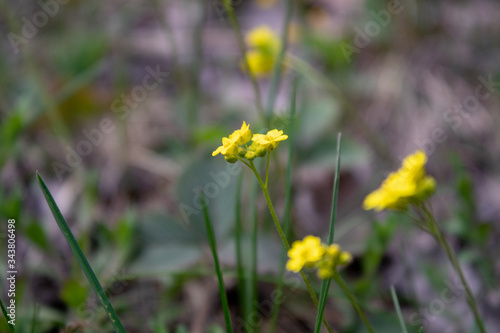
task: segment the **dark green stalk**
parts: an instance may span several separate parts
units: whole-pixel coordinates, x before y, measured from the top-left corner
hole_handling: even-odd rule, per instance
[[[231,319],[230,315],[228,302],[221,271],[218,257],[217,250],[216,241],[212,224],[211,223],[207,208],[205,199],[203,195],[200,190],[200,195],[207,233],[212,254],[214,260],[214,264],[219,288],[220,297],[222,305],[223,312],[226,325],[226,332],[231,333],[233,332],[232,328]]]
[[[290,111],[290,120],[288,132],[289,147],[288,156],[288,163],[286,172],[285,195],[285,208],[283,222],[283,227],[286,239],[290,239],[291,222],[290,215],[291,211],[292,191],[292,181],[291,177],[293,160],[294,136],[294,120],[296,109],[296,95],[298,80],[299,79],[295,78],[292,87],[292,93]],[[280,269],[277,287],[277,294],[281,296],[283,292],[285,267],[287,258],[287,252],[283,247],[280,260]],[[274,332],[276,328],[281,303],[275,303],[272,314],[269,332]]]
[[[469,306],[472,311],[477,325],[481,333],[485,333],[487,332],[478,309],[478,306],[475,298],[466,279],[459,262],[453,250],[446,239],[441,232],[432,212],[424,205],[420,205],[419,207],[427,218],[427,224],[431,233],[445,251],[454,269],[459,276],[460,279],[465,288],[467,296],[467,302]]]
[[[247,72],[250,77],[253,90],[254,90],[255,103],[258,113],[264,121],[266,119],[263,108],[261,99],[261,95],[257,80],[254,74],[250,71],[248,61],[246,55],[247,49],[242,32],[233,9],[231,4],[231,0],[223,0],[224,7],[227,12],[229,18],[235,32],[238,44],[243,60],[244,65]]]
[[[273,221],[283,243],[288,252],[290,250],[290,246],[288,241],[284,233],[280,223],[278,219],[267,188],[264,183],[257,170],[252,162],[249,164],[245,163],[249,166],[255,175],[264,194],[266,202],[270,211]],[[318,307],[318,300],[313,288],[310,282],[305,273],[301,271],[300,274],[303,280],[316,307]],[[333,332],[330,326],[326,320],[322,320],[325,326],[329,332]]]
[[[284,61],[287,49],[289,36],[289,32],[290,22],[292,17],[293,11],[293,0],[286,0],[286,11],[281,40],[282,47],[273,68],[273,75],[271,81],[269,93],[266,108],[266,116],[270,119],[275,102],[276,97],[279,90],[280,85],[282,76]]]
[[[341,148],[340,150],[341,135],[339,132],[337,140],[337,160],[334,181],[332,200],[330,225],[329,230],[328,245],[333,244],[336,215],[339,183],[340,166]],[[325,279],[322,283],[320,295],[319,307],[318,309],[315,326],[315,333],[319,333],[321,328],[321,323],[324,317],[324,311],[326,306],[326,302],[331,282],[331,279]]]
[[[403,331],[402,332],[402,333],[406,333],[408,332],[406,327],[405,325],[404,318],[403,318],[400,306],[396,292],[394,288],[395,287],[391,285],[391,293],[393,300],[397,313],[400,324]]]
[[[374,333],[374,331],[364,313],[361,307],[356,298],[340,275],[340,274],[336,273],[338,274],[334,274],[333,279],[342,290],[347,297],[362,321],[365,326],[370,333]]]
[[[246,303],[245,290],[245,286],[247,282],[244,271],[242,255],[242,243],[241,239],[242,233],[241,203],[242,185],[243,178],[243,174],[241,174],[238,181],[235,208],[235,237],[236,251],[237,271],[238,289],[238,293],[240,296],[240,306],[242,310],[243,316],[246,318],[250,310]]]
[[[37,171],[37,176],[40,187],[48,205],[58,225],[68,244],[96,295],[104,308],[114,328],[116,333],[126,333],[109,300],[90,265],[87,260],[65,220],[45,183]]]

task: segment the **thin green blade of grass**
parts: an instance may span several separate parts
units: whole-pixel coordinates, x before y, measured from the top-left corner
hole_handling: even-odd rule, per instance
[[[258,184],[254,182],[252,191],[253,201],[252,223],[251,242],[251,251],[252,255],[251,260],[250,276],[249,291],[249,298],[251,301],[250,311],[252,312],[257,309],[258,299],[258,276],[257,272],[258,266],[258,210],[257,200],[259,191]],[[248,325],[247,329],[251,332],[255,332],[255,327],[252,325]],[[245,318],[248,319],[249,317]]]
[[[31,333],[35,333],[38,321],[39,315],[39,304],[37,303],[35,303],[33,309],[33,314],[31,323],[31,327],[30,331]]]
[[[124,328],[113,308],[101,285],[86,258],[83,253],[70,229],[60,211],[53,197],[39,173],[37,171],[37,176],[40,187],[48,205],[55,219],[71,250],[78,262],[91,286],[107,314],[116,332],[125,332]]]
[[[252,305],[252,298],[250,294],[251,292],[247,286],[251,283],[251,279],[245,274],[244,264],[242,254],[242,236],[243,224],[241,212],[242,188],[243,178],[243,174],[241,174],[237,184],[235,207],[235,221],[236,219],[235,230],[236,258],[237,264],[237,271],[238,291],[240,302],[240,306],[242,310],[243,316],[245,319],[250,314]]]
[[[7,314],[6,308],[4,307],[3,303],[0,298],[0,306],[3,314],[7,322],[7,324],[9,327],[11,333],[15,333],[15,327],[11,324],[9,322],[9,318]]]
[[[408,333],[407,329],[405,325],[404,318],[403,318],[398,299],[395,289],[393,285],[391,285],[390,290],[391,290],[391,294],[397,313],[400,324],[402,329],[402,333]]]
[[[294,142],[294,121],[296,110],[296,95],[298,82],[298,78],[295,76],[292,86],[292,92],[290,106],[290,119],[288,133],[289,144],[288,159],[288,163],[286,172],[285,193],[285,208],[283,221],[283,225],[285,236],[288,240],[290,237],[290,229],[291,231],[290,221],[292,190],[291,179]],[[280,264],[280,269],[278,283],[276,290],[278,295],[282,295],[283,291],[284,283],[283,275],[284,277],[287,254],[286,248],[282,248]],[[276,328],[281,302],[277,302],[274,306],[271,319],[270,332],[274,332]]]
[[[208,237],[211,250],[213,256],[215,269],[218,281],[220,297],[222,305],[224,317],[226,325],[226,332],[231,333],[233,332],[232,327],[227,297],[224,284],[219,262],[215,237],[213,227],[211,223],[207,208],[205,199],[202,193],[200,193],[201,200],[203,213]]]
[[[331,215],[330,225],[329,230],[328,245],[333,244],[336,215],[337,207],[337,203],[339,183],[340,166],[341,152],[340,146],[341,138],[341,133],[339,133],[337,140],[337,158],[335,174],[334,181],[332,202]],[[326,302],[329,289],[331,283],[331,279],[323,280],[321,288],[319,304],[315,326],[315,333],[319,333],[321,328],[321,324],[324,316],[324,311],[326,306]]]

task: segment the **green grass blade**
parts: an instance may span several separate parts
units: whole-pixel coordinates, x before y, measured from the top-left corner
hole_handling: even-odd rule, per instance
[[[337,142],[337,160],[334,181],[332,203],[331,216],[328,243],[329,244],[333,243],[336,216],[337,206],[338,191],[339,185],[340,163],[341,149],[340,150],[341,135],[339,132]],[[315,327],[315,332],[319,333],[321,328],[321,324],[324,316],[324,311],[326,306],[326,302],[329,289],[331,283],[331,279],[323,280],[321,288],[319,304],[316,320]]]
[[[251,311],[252,303],[252,299],[250,296],[250,292],[247,293],[248,288],[247,287],[250,283],[250,278],[245,274],[244,261],[242,255],[242,239],[243,223],[241,213],[242,188],[243,178],[243,172],[238,179],[235,206],[235,218],[236,222],[235,227],[235,238],[236,252],[237,270],[238,292],[238,299],[240,300],[239,304],[242,310],[243,318],[247,318]]]
[[[287,135],[289,140],[288,163],[286,172],[285,193],[285,208],[283,222],[283,227],[285,236],[289,241],[290,237],[290,220],[292,192],[292,183],[291,179],[294,142],[294,121],[296,110],[296,94],[298,82],[297,76],[293,81],[290,108],[290,121]],[[282,248],[278,284],[276,289],[277,295],[282,295],[283,292],[285,267],[287,258],[287,253],[286,248]],[[271,322],[269,331],[274,332],[276,328],[281,303],[275,303],[272,314]]]
[[[391,285],[391,293],[392,297],[397,313],[402,330],[402,333],[408,333],[407,329],[405,325],[404,319],[402,315],[398,299],[394,286]]]
[[[14,327],[13,325],[9,323],[10,317],[8,317],[6,309],[3,304],[3,303],[0,298],[0,306],[3,314],[6,320],[9,327],[11,333],[15,333],[16,332]]]
[[[231,333],[233,332],[232,327],[230,315],[228,302],[221,271],[218,257],[215,237],[213,227],[211,223],[207,208],[205,198],[201,192],[200,195],[207,233],[211,250],[213,256],[215,269],[218,281],[220,296],[221,301],[226,325],[226,332]]]
[[[258,184],[254,182],[254,186],[252,190],[253,200],[252,224],[251,241],[251,255],[252,253],[251,262],[250,275],[249,292],[247,295],[251,303],[249,308],[250,312],[257,311],[258,301],[258,276],[257,272],[258,266],[258,209],[257,200],[259,191]],[[247,329],[249,333],[255,332],[255,327],[252,325],[248,325]],[[246,320],[250,319],[247,316]]]
[[[35,303],[33,309],[33,314],[31,324],[31,328],[30,332],[33,333],[37,332],[36,331],[37,324],[39,315],[39,304],[37,303]]]
[[[37,171],[37,176],[40,187],[51,211],[59,227],[78,262],[91,286],[105,310],[116,332],[125,332],[125,331],[109,300],[101,286],[96,276],[79,246],[75,238],[60,211],[49,190],[39,173]]]

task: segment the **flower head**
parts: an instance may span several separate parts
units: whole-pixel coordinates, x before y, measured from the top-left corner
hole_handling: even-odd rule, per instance
[[[263,147],[270,151],[274,150],[276,148],[280,141],[285,141],[288,137],[287,135],[283,135],[283,131],[279,131],[276,129],[270,131],[266,134],[254,134],[252,138],[253,141],[259,144]]]
[[[321,261],[318,264],[318,269],[317,274],[319,278],[324,279],[331,278],[336,273],[337,267],[345,265],[349,263],[352,259],[352,255],[348,252],[342,251],[339,245],[335,244],[332,244],[326,248],[325,254]]]
[[[219,146],[212,154],[213,157],[221,153],[229,163],[234,163],[243,158],[248,161],[252,161],[256,158],[266,156],[268,152],[276,148],[279,142],[287,139],[287,135],[283,135],[283,131],[279,131],[276,129],[270,131],[266,134],[257,134],[253,135],[250,129],[250,125],[243,122],[241,128],[234,131],[227,137],[222,137],[222,146]],[[254,141],[249,145],[250,140]]]
[[[378,211],[385,209],[405,209],[409,203],[417,203],[423,201],[434,193],[436,185],[435,181],[431,176],[426,176],[425,165],[427,161],[427,157],[424,151],[418,149],[414,154],[410,155],[403,160],[401,168],[395,172],[390,173],[379,188],[368,195],[363,202],[363,208],[366,210],[374,209]]]
[[[288,253],[289,259],[286,266],[287,270],[294,272],[298,272],[304,268],[317,268],[318,277],[322,279],[331,278],[336,272],[338,267],[349,263],[352,259],[351,254],[341,250],[340,246],[336,244],[326,245],[321,243],[321,241],[318,237],[312,236],[307,236],[301,241],[295,241]]]
[[[246,54],[245,57],[248,63],[249,71],[254,75],[258,77],[266,76],[270,74],[275,63],[281,48],[281,42],[279,38],[271,29],[266,26],[262,25],[251,30],[246,36],[246,41],[250,49]]]
[[[213,150],[212,156],[216,156],[220,153],[225,157],[228,162],[233,162],[233,163],[237,161],[237,156],[239,152],[239,145],[246,144],[251,138],[252,134],[247,123],[243,122],[241,129],[235,131],[229,135],[229,138],[225,137],[222,138],[222,146],[219,146],[214,152]]]
[[[296,241],[293,243],[291,248],[288,252],[289,259],[286,266],[289,271],[295,272],[299,272],[304,266],[309,267],[313,265],[319,261],[323,256],[325,252],[325,248],[322,246],[320,238],[313,236],[307,236],[301,241]]]

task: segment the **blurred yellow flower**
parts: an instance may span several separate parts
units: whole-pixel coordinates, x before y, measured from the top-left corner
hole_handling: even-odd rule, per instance
[[[325,252],[325,248],[322,246],[320,238],[313,236],[307,236],[301,241],[296,241],[293,243],[291,248],[288,252],[289,259],[286,266],[287,270],[294,272],[298,272],[304,267],[310,267],[317,263],[323,256]]]
[[[260,145],[270,151],[274,150],[276,148],[280,141],[285,141],[288,137],[287,135],[283,135],[283,131],[279,131],[276,129],[272,130],[267,132],[269,133],[265,134],[254,134],[252,138],[252,140]]]
[[[338,267],[349,263],[352,259],[351,254],[341,250],[340,246],[336,244],[333,244],[329,246],[322,244],[320,238],[310,235],[305,237],[302,241],[295,241],[288,253],[289,259],[286,266],[287,271],[298,272],[304,268],[317,268],[317,276],[322,279],[331,278],[336,272]]]
[[[249,71],[254,75],[258,77],[263,77],[269,75],[271,72],[275,63],[281,48],[281,42],[278,36],[268,27],[264,25],[261,25],[251,30],[246,36],[246,41],[250,49],[246,54],[245,57],[248,63]]]
[[[318,269],[317,274],[319,278],[323,279],[332,278],[336,271],[337,267],[345,265],[349,263],[352,259],[352,255],[348,252],[342,251],[339,245],[335,244],[332,244],[326,248],[325,254],[321,261],[318,264]]]
[[[260,51],[251,50],[246,53],[246,59],[248,64],[249,70],[254,76],[259,78],[268,76],[271,72],[273,68],[274,64],[274,57],[270,55],[264,53]]]
[[[276,0],[256,0],[258,6],[262,8],[262,9],[266,9],[270,8],[276,4]]]
[[[403,160],[401,168],[395,172],[390,173],[378,189],[370,193],[365,199],[363,203],[363,209],[368,210],[374,209],[380,211],[386,209],[405,209],[409,203],[416,203],[424,201],[434,193],[436,186],[435,180],[431,176],[426,176],[425,165],[427,161],[427,157],[424,151],[418,149],[414,154],[410,155]]]

